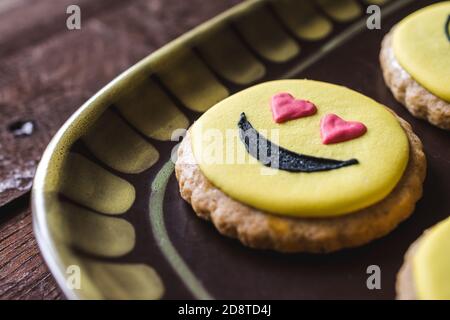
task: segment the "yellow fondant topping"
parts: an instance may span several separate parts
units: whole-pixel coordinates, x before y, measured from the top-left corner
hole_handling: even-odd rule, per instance
[[[413,258],[413,276],[415,292],[419,299],[430,300],[444,299],[449,301],[450,297],[450,257],[449,253],[450,243],[450,218],[447,219],[428,230],[419,243],[418,248]]]
[[[234,95],[217,104],[203,115],[193,126],[191,130],[193,153],[202,171],[209,180],[229,196],[243,203],[262,210],[285,215],[323,217],[342,215],[367,207],[381,200],[389,194],[399,181],[408,162],[409,144],[406,135],[394,115],[384,107],[370,98],[344,87],[310,80],[280,80],[257,85]],[[293,152],[314,156],[339,160],[357,159],[359,164],[328,171],[309,173],[293,173],[266,167],[247,154],[243,144],[237,136],[232,144],[230,138],[237,130],[237,123],[243,111],[254,128],[273,142]],[[367,128],[367,133],[353,140],[335,144],[323,145],[320,135],[320,121],[323,116],[332,112],[345,120],[362,122]],[[289,93],[298,99],[305,99],[314,103],[319,111],[314,115],[278,124],[273,121],[270,106],[271,96],[283,92]],[[246,160],[242,161],[242,154],[246,155]],[[224,135],[229,138],[221,140]]]
[[[444,1],[427,7],[415,12],[401,21],[394,30],[393,45],[395,56],[402,67],[419,83],[429,91],[440,98],[446,101],[450,101],[450,42],[445,33],[447,20],[450,14],[450,1]]]

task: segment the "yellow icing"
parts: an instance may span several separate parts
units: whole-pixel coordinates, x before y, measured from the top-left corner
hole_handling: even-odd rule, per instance
[[[450,243],[450,217],[428,230],[420,241],[416,252],[413,257],[413,276],[415,292],[419,299],[430,300],[450,300],[450,257],[449,253]]]
[[[396,58],[400,64],[413,78],[430,92],[444,100],[450,101],[450,43],[445,33],[445,28],[446,22],[450,14],[450,1],[444,1],[427,7],[415,12],[401,21],[394,30],[393,45],[394,51]]]
[[[409,144],[405,133],[394,116],[383,106],[365,96],[344,87],[310,80],[280,80],[257,85],[232,96],[217,104],[204,114],[193,126],[191,131],[193,152],[197,162],[205,175],[212,183],[234,199],[259,209],[280,214],[300,216],[323,217],[346,214],[371,205],[381,200],[389,194],[399,181],[408,162]],[[279,139],[276,143],[289,150],[303,154],[340,160],[357,159],[359,164],[330,171],[310,173],[295,173],[267,168],[248,155],[242,142],[237,138],[234,144],[227,141],[220,145],[220,140],[207,140],[218,134],[226,135],[228,129],[237,130],[237,124],[241,112],[245,112],[248,119],[258,131],[274,142],[276,131],[270,129],[279,129]],[[359,121],[365,124],[368,130],[362,137],[342,143],[327,145],[322,144],[320,134],[320,119],[327,113],[334,113],[346,120]],[[276,124],[272,119],[270,104],[271,96],[281,92],[289,92],[297,98],[310,100],[317,106],[318,112],[313,116],[292,120],[282,124]],[[213,154],[214,146],[218,147],[216,155],[223,154],[223,160],[238,155],[246,154],[246,161],[227,163],[212,162],[208,154]]]

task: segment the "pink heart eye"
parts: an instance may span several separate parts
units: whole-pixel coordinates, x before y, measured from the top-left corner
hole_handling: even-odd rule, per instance
[[[322,141],[325,144],[330,144],[342,142],[354,139],[359,137],[366,133],[367,129],[363,123],[355,121],[346,121],[338,116],[334,114],[326,114],[322,119],[320,124]]]
[[[308,116],[315,114],[317,110],[316,106],[312,103],[306,100],[295,99],[291,94],[287,93],[280,93],[273,96],[271,100],[271,106],[273,118],[276,123],[282,123],[286,121]]]
[[[327,114],[322,119],[320,125],[321,135],[323,144],[332,144],[351,140],[359,137],[366,133],[367,129],[363,123],[355,121],[347,121],[334,114]],[[299,99],[295,99],[290,93],[280,93],[273,96],[271,100],[271,107],[273,119],[276,123],[280,123],[299,118],[314,115],[317,111],[317,107],[310,101]]]

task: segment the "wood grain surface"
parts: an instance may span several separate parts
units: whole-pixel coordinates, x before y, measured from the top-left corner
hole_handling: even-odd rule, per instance
[[[29,203],[29,192],[34,171],[44,149],[55,132],[80,105],[117,75],[156,49],[200,23],[239,2],[240,0],[217,0],[213,1],[191,0],[187,1],[173,0],[131,0],[127,1],[113,0],[3,0],[0,4],[0,299],[58,299],[63,297],[47,270],[39,253],[32,231]],[[78,4],[81,9],[82,19],[81,30],[69,31],[66,27],[66,9],[69,4]],[[23,123],[32,123],[33,132],[29,135],[19,133]]]
[[[24,199],[12,205],[7,206],[0,212],[8,217],[0,221],[0,293],[2,299],[57,299],[61,298],[61,294],[41,257],[32,231],[32,221],[27,199]]]

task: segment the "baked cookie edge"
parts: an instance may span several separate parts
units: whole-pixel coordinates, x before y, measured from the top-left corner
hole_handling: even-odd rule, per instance
[[[378,203],[369,207],[344,216],[329,218],[304,218],[288,217],[265,212],[251,207],[232,199],[217,188],[205,177],[196,163],[192,152],[189,131],[178,150],[178,157],[175,167],[175,171],[179,184],[181,196],[188,202],[199,217],[211,221],[221,234],[238,239],[244,244],[252,248],[269,249],[282,252],[300,252],[325,253],[362,245],[387,234],[412,213],[416,202],[422,195],[422,184],[425,177],[426,163],[421,141],[413,132],[409,124],[401,118],[397,117],[407,135],[410,145],[410,158],[403,176],[392,192],[384,199]]]
[[[417,300],[417,296],[415,290],[413,275],[413,258],[420,244],[422,237],[420,237],[412,243],[406,252],[404,256],[404,261],[396,276],[396,300]]]
[[[438,127],[446,130],[450,130],[450,103],[441,99],[430,92],[413,79],[411,75],[399,64],[395,57],[392,45],[393,33],[392,29],[383,39],[379,58],[385,83],[389,88],[397,101],[404,105],[407,109],[414,117],[426,120],[432,124]]]

